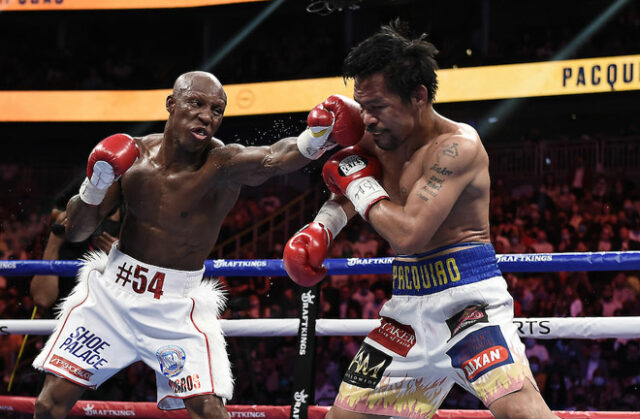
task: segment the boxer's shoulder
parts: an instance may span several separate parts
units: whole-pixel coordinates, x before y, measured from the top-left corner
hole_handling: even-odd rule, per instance
[[[432,150],[437,151],[437,159],[443,158],[456,159],[474,157],[482,148],[482,144],[479,137],[473,128],[465,124],[460,124],[456,123],[456,129],[452,129],[443,133],[434,140]]]
[[[156,134],[151,134],[143,136],[137,137],[133,137],[139,150],[141,155],[147,154],[156,147],[160,146],[162,142],[163,138],[163,134],[155,133]]]
[[[209,159],[213,159],[222,163],[229,163],[231,158],[244,151],[247,148],[241,144],[235,143],[225,144],[220,140],[216,138],[212,138],[212,146],[208,153]]]

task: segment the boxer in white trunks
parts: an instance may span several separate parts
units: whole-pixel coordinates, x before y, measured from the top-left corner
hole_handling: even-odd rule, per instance
[[[400,417],[429,418],[433,416],[455,382],[479,398],[497,418],[555,418],[541,397],[531,373],[522,344],[513,323],[513,302],[497,264],[489,233],[490,183],[487,154],[476,131],[468,125],[450,120],[438,114],[433,107],[437,84],[435,55],[438,50],[424,38],[410,39],[402,23],[397,20],[353,48],[344,61],[344,77],[355,79],[354,98],[361,106],[361,115],[367,131],[357,145],[342,150],[330,157],[323,169],[323,177],[334,195],[321,209],[314,221],[295,234],[284,248],[284,264],[291,278],[301,285],[310,286],[321,280],[327,272],[322,264],[332,240],[352,216],[359,213],[391,246],[397,255],[393,263],[393,297],[380,309],[381,325],[369,334],[348,368],[328,418]]]
[[[217,318],[224,306],[224,298],[215,282],[202,282],[204,263],[217,239],[224,217],[236,202],[242,185],[257,185],[274,175],[297,170],[333,146],[354,144],[360,138],[352,136],[351,120],[362,126],[356,102],[327,99],[320,108],[332,111],[329,116],[314,109],[307,118],[309,126],[298,138],[285,138],[269,146],[245,147],[239,144],[225,144],[213,136],[221,124],[227,101],[223,87],[213,75],[203,72],[189,72],[178,77],[165,103],[169,116],[163,133],[134,138],[124,134],[116,134],[101,141],[90,154],[86,180],[67,206],[66,235],[70,241],[81,241],[89,237],[104,218],[123,201],[128,205],[118,240],[107,256],[103,253],[89,255],[79,275],[78,284],[61,309],[58,325],[34,363],[35,367],[49,373],[35,404],[35,418],[61,418],[66,416],[86,388],[94,389],[119,370],[140,359],[156,371],[158,403],[160,409],[186,409],[192,418],[228,418],[223,399],[232,398],[233,380],[221,328]]]

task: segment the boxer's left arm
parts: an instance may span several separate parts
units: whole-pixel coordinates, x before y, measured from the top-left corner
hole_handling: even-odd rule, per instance
[[[323,102],[312,109],[307,116],[307,127],[297,138],[285,138],[269,146],[246,147],[236,144],[227,146],[230,155],[223,165],[225,172],[232,179],[241,184],[253,186],[259,185],[272,176],[291,172],[302,168],[312,160],[318,159],[326,151],[339,145],[344,146],[350,146],[359,142],[363,135],[365,128],[360,113],[360,106],[352,99],[339,95],[332,95]]]
[[[455,135],[443,140],[436,152],[426,155],[422,163],[422,174],[409,191],[404,206],[389,200],[381,200],[372,205],[368,213],[369,221],[375,229],[398,253],[411,254],[419,251],[428,243],[447,217],[463,192],[486,162],[486,155],[480,152],[479,138],[465,135]]]
[[[266,146],[252,146],[246,147],[239,144],[231,144],[226,146],[228,152],[227,157],[222,163],[222,175],[226,180],[243,185],[256,186],[261,184],[271,177],[295,171],[305,166],[311,161],[300,153],[297,146],[297,141],[295,137],[281,139],[273,144]]]

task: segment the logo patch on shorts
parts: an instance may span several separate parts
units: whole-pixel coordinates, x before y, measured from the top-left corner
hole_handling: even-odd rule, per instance
[[[388,349],[402,356],[406,357],[408,352],[416,344],[416,337],[413,328],[409,325],[402,324],[391,318],[386,317],[382,317],[380,326],[369,333],[368,337]]]
[[[161,372],[167,377],[173,377],[181,373],[184,367],[186,356],[185,352],[181,347],[174,345],[168,345],[158,349],[156,352],[156,356],[160,364]]]
[[[84,369],[72,362],[68,360],[57,355],[54,355],[48,363],[52,365],[66,371],[72,375],[83,380],[88,381],[92,378],[93,373],[88,371]]]
[[[478,323],[489,323],[488,315],[486,313],[485,309],[487,305],[473,305],[466,308],[446,321],[451,333],[449,340],[451,340],[454,336],[463,331]]]
[[[349,366],[343,379],[347,383],[364,388],[374,388],[380,381],[384,372],[392,361],[392,357],[375,348],[370,345],[363,343],[361,347]]]
[[[447,353],[451,359],[453,367],[462,369],[470,382],[473,382],[486,373],[500,366],[510,364],[514,362],[504,338],[500,330],[499,326],[489,326],[473,332],[468,335],[450,349]]]
[[[174,380],[168,380],[169,385],[175,393],[185,393],[193,390],[194,389],[199,389],[201,386],[199,374],[195,374],[184,377],[179,377]]]

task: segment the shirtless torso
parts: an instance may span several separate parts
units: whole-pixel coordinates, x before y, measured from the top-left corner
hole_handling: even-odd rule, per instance
[[[382,183],[392,202],[405,207],[409,200],[418,205],[425,205],[430,201],[435,204],[437,196],[446,201],[448,195],[457,195],[453,205],[449,203],[440,205],[429,218],[424,219],[424,226],[414,226],[418,229],[430,226],[437,226],[430,239],[426,240],[415,248],[413,253],[423,253],[444,246],[456,243],[473,242],[489,242],[489,209],[490,183],[488,168],[488,156],[475,130],[467,125],[449,120],[438,115],[437,124],[442,126],[442,131],[424,139],[424,145],[419,146],[409,158],[397,152],[384,150],[375,146],[372,136],[367,132],[361,144],[367,151],[378,158],[383,168]],[[472,154],[465,172],[462,176],[453,173],[453,168],[462,151]],[[443,207],[451,205],[451,209],[447,212]]]

